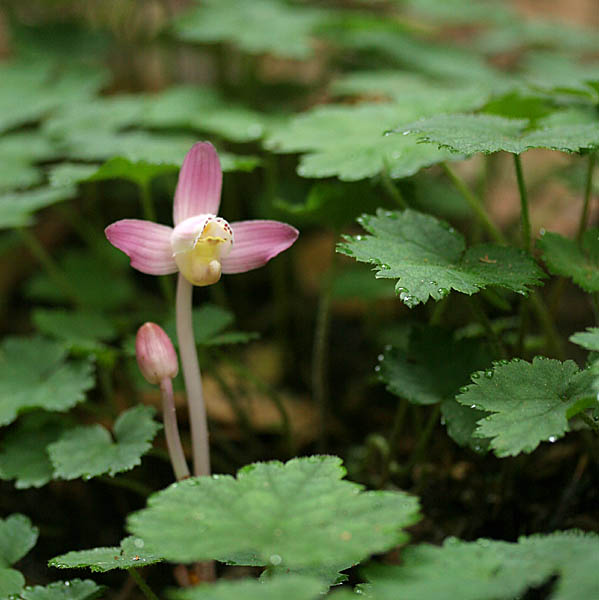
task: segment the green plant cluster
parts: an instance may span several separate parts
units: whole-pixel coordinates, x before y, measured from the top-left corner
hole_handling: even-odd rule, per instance
[[[202,0],[173,15],[162,9],[155,32],[134,31],[135,15],[149,20],[151,10],[128,0],[108,18],[91,1],[85,17],[69,1],[0,9],[12,51],[0,63],[0,242],[3,340],[0,344],[0,476],[4,496],[0,526],[0,600],[86,600],[117,596],[124,569],[146,598],[201,599],[318,599],[511,600],[532,592],[551,600],[599,599],[596,495],[587,521],[571,523],[561,517],[583,476],[588,488],[599,489],[599,228],[595,228],[599,139],[599,37],[594,30],[524,16],[501,0],[388,0],[324,3],[287,0]],[[136,217],[169,223],[177,172],[187,151],[198,138],[215,142],[225,175],[223,202],[234,219],[273,218],[293,223],[302,233],[296,248],[264,270],[202,291],[202,305],[193,313],[202,366],[221,390],[226,411],[212,438],[216,475],[171,483],[152,390],[135,370],[134,331],[146,320],[159,322],[174,340],[173,281],[163,276],[156,283],[129,269],[128,260],[105,241],[103,228],[117,218]],[[558,486],[545,494],[550,514],[540,526],[515,525],[505,537],[478,533],[464,538],[445,523],[436,527],[415,476],[449,452],[509,480],[535,454],[563,448],[552,461],[576,456],[574,477],[563,468]],[[58,528],[49,511],[30,515],[29,506],[73,493],[90,507],[98,526],[74,545],[52,544]],[[575,225],[556,233],[537,218],[537,191],[550,183],[562,186]],[[217,561],[217,573],[237,576],[186,588],[176,587],[175,566]],[[274,339],[282,378],[273,384],[249,358]],[[279,387],[292,388],[316,414],[302,442],[296,412]],[[517,217],[501,221],[496,190],[503,194],[507,171]],[[275,422],[260,430],[248,398],[258,395]],[[144,86],[146,51],[158,55],[163,74]],[[359,324],[341,324],[346,340],[337,338],[335,317],[357,304]],[[94,579],[56,580],[74,568],[91,570]],[[314,259],[306,250],[311,238],[324,240]],[[113,492],[118,522],[104,509]],[[318,299],[307,300],[313,270]],[[350,400],[335,397],[348,385]],[[535,159],[550,166],[535,172]],[[86,521],[87,508],[72,518]]]

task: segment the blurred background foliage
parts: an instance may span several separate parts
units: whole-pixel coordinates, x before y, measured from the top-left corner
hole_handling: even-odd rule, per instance
[[[60,343],[71,357],[95,361],[98,385],[75,412],[78,421],[111,424],[118,413],[140,402],[155,404],[160,400],[135,371],[132,336],[146,319],[172,329],[173,279],[147,277],[129,268],[127,259],[106,242],[102,229],[116,219],[138,217],[170,223],[176,173],[188,148],[200,138],[217,145],[225,174],[221,214],[228,219],[275,218],[297,225],[302,233],[296,246],[259,271],[233,277],[196,292],[196,327],[211,422],[215,471],[230,472],[252,461],[324,451],[344,456],[353,479],[378,487],[398,484],[421,495],[427,517],[418,527],[415,538],[437,541],[448,535],[512,538],[520,533],[561,526],[591,528],[598,494],[577,456],[578,438],[529,456],[501,462],[460,448],[445,435],[437,413],[410,409],[401,439],[387,439],[397,402],[377,381],[376,356],[389,343],[409,354],[411,324],[432,318],[433,303],[410,311],[396,299],[391,281],[375,279],[368,267],[334,253],[341,233],[358,233],[355,218],[378,208],[397,208],[398,196],[412,207],[450,221],[473,242],[483,237],[466,204],[437,167],[421,170],[441,160],[459,161],[455,168],[483,195],[494,221],[515,240],[520,206],[510,161],[503,155],[464,157],[382,133],[401,124],[443,112],[483,111],[504,117],[540,120],[567,106],[587,118],[599,102],[599,14],[595,0],[508,1],[428,0],[201,0],[41,0],[8,2],[0,6],[0,324],[3,335],[39,333]],[[27,566],[35,578],[50,539],[54,553],[92,545],[111,545],[120,539],[123,515],[142,505],[146,487],[165,487],[171,474],[158,446],[116,494],[106,478],[85,484],[54,482],[43,502],[31,481],[15,494],[5,482],[0,507],[4,514],[17,509],[31,516],[45,534]],[[542,228],[575,236],[586,172],[577,156],[535,149],[523,155],[535,234]],[[581,329],[594,319],[590,305],[564,282],[558,322],[564,334]],[[555,515],[546,493],[569,472],[577,473],[577,504],[565,495]],[[453,295],[442,324],[462,332],[468,327],[469,308]],[[515,330],[506,313],[514,299],[489,293],[497,326]],[[469,343],[441,334],[427,343],[465,349]],[[427,450],[418,442],[424,430],[429,441]],[[4,462],[3,479],[14,478]],[[184,410],[180,417],[188,443]]]

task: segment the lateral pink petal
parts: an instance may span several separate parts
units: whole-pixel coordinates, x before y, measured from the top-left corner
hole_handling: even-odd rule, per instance
[[[222,172],[219,159],[215,149],[209,142],[200,142],[195,144],[187,154],[180,171],[174,199],[173,216],[175,226],[187,218],[201,214],[217,214],[220,203],[222,180]]]
[[[234,237],[233,245],[230,253],[221,260],[222,272],[227,274],[242,273],[262,266],[274,257],[291,246],[297,239],[299,232],[294,227],[277,221],[267,220],[251,220],[241,222],[231,223]]]
[[[161,275],[173,273],[178,270],[172,255],[171,242],[172,228],[149,221],[133,219],[124,219],[113,223],[105,229],[105,233],[110,243],[130,257],[131,266],[144,273],[155,275]]]

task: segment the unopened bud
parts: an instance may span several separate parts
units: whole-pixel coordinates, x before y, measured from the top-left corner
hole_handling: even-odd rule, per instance
[[[165,378],[172,379],[178,374],[178,361],[176,353],[172,343],[169,337],[161,327],[154,323],[147,322],[139,328],[136,338],[136,356],[139,368],[147,381],[153,384],[160,384]]]

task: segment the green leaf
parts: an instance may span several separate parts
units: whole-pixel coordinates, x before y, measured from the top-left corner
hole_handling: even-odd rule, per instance
[[[346,237],[346,241],[338,245],[338,251],[359,261],[376,264],[376,278],[397,278],[396,291],[403,302],[411,308],[431,298],[439,300],[446,296],[451,289],[471,295],[490,285],[502,287],[524,294],[534,285],[539,285],[545,275],[528,254],[514,248],[502,247],[489,244],[478,245],[466,250],[463,236],[444,222],[430,216],[407,209],[404,213],[378,210],[376,216],[363,215],[359,221],[371,235],[364,236]]]
[[[154,408],[147,406],[139,405],[122,413],[115,422],[113,430],[114,441],[109,431],[100,425],[80,426],[66,432],[59,440],[48,446],[48,452],[55,471],[55,477],[69,480],[81,477],[87,479],[104,474],[114,475],[120,472],[129,470],[141,463],[141,456],[150,449],[154,436],[161,426],[153,420]]]
[[[470,374],[475,370],[484,368],[490,364],[491,358],[488,349],[476,340],[469,339],[455,340],[450,332],[434,327],[424,328],[414,327],[411,332],[407,350],[388,346],[380,357],[378,373],[381,381],[385,383],[388,391],[415,404],[435,404],[455,395],[461,386],[468,382]]]
[[[554,442],[569,430],[568,419],[587,407],[594,399],[589,373],[578,369],[573,361],[563,362],[536,356],[531,363],[516,358],[509,363],[495,363],[494,367],[484,372],[476,372],[471,377],[473,382],[456,399],[461,404],[494,413],[479,421],[475,436],[492,439],[490,444],[496,455],[500,457],[532,452],[543,441]]]
[[[363,182],[345,183],[337,181],[330,182],[318,182],[310,188],[306,201],[302,204],[278,200],[275,205],[291,216],[321,225],[327,225],[335,230],[339,230],[353,222],[363,211],[374,210],[381,205],[380,191],[368,181]]]
[[[19,571],[9,568],[27,554],[36,543],[39,531],[33,526],[28,518],[20,514],[14,514],[4,519],[0,519],[0,598],[6,598],[21,591],[25,583],[25,579]]]
[[[31,521],[26,516],[19,514],[14,514],[4,519],[0,519],[0,566],[5,568],[11,566],[22,558],[35,546],[38,536],[38,529],[32,525]]]
[[[0,79],[3,83],[0,95],[0,132],[38,120],[58,107],[74,103],[85,104],[101,88],[105,81],[105,71],[93,69],[88,65],[81,67],[70,65],[61,65],[45,59],[16,61],[0,64]]]
[[[405,70],[437,79],[454,85],[473,84],[482,86],[492,92],[500,92],[513,87],[514,83],[502,73],[493,67],[480,55],[467,49],[445,43],[435,43],[415,38],[399,30],[396,23],[388,19],[371,20],[360,15],[353,20],[348,18],[341,32],[330,34],[334,41],[348,47],[364,51],[374,51],[394,61]]]
[[[537,122],[538,128],[524,132],[528,121],[520,119],[509,119],[495,115],[479,114],[464,114],[442,115],[401,126],[394,131],[402,135],[414,134],[422,141],[434,143],[441,147],[465,155],[470,155],[480,152],[487,154],[502,151],[518,154],[532,148],[547,148],[567,152],[577,152],[599,146],[599,123],[588,113],[568,112],[560,119],[552,115]]]
[[[482,86],[467,84],[458,88],[408,72],[395,70],[384,70],[351,72],[334,81],[331,92],[335,95],[371,96],[377,99],[384,95],[388,100],[407,105],[418,105],[424,99],[434,112],[435,102],[441,111],[464,110],[474,110],[483,106],[490,96],[490,91]]]
[[[530,53],[524,58],[523,71],[523,77],[530,85],[542,90],[557,92],[564,92],[588,97],[595,105],[599,100],[599,90],[593,88],[593,82],[599,81],[599,65],[596,61],[581,63],[578,56],[570,56],[562,52],[538,52]],[[597,44],[596,38],[594,42],[595,48]]]
[[[69,348],[93,350],[104,348],[102,342],[112,340],[117,333],[112,321],[99,312],[77,310],[53,309],[35,309],[32,314],[32,320],[38,330],[45,335],[64,341],[68,344]]]
[[[93,600],[103,596],[104,588],[89,580],[80,580],[77,579],[69,581],[52,583],[46,586],[40,586],[28,587],[23,590],[16,600]]]
[[[66,350],[62,344],[39,337],[27,338],[10,337],[5,339],[0,348],[0,424],[5,425],[13,422],[21,411],[39,408],[49,411],[64,412],[85,399],[85,392],[92,388],[94,383],[92,362],[88,361],[65,361]]]
[[[375,104],[365,104],[357,106],[323,106],[298,116],[274,130],[264,143],[269,150],[282,153],[301,152],[307,153],[301,157],[298,172],[301,176],[319,178],[335,176],[344,181],[355,181],[376,175],[387,169],[392,178],[400,178],[412,175],[422,168],[442,161],[455,159],[455,155],[420,143],[412,136],[384,135],[386,131],[396,126],[398,122],[413,120],[428,113],[427,98],[421,98],[420,104],[407,105]],[[433,97],[428,102],[437,106],[431,109],[433,114],[439,110],[443,102]]]
[[[103,97],[99,97],[84,103],[67,104],[45,121],[42,127],[42,131],[51,138],[58,140],[68,138],[72,135],[86,135],[91,138],[99,134],[114,132],[139,124],[142,118],[146,98],[143,94],[133,95],[122,94]]]
[[[264,134],[270,119],[268,115],[257,112],[221,96],[214,90],[205,86],[187,86],[173,86],[157,94],[149,96],[146,101],[142,123],[145,127],[158,128],[185,128],[208,132],[234,142],[244,143],[260,139]]]
[[[570,336],[569,340],[573,343],[577,344],[590,351],[599,352],[599,327],[587,327],[585,332],[578,332]]]
[[[48,564],[53,567],[60,568],[80,568],[89,567],[92,572],[104,572],[116,569],[122,569],[137,568],[160,562],[163,558],[144,550],[144,543],[141,539],[130,536],[122,540],[120,547],[104,547],[81,551],[74,551],[52,558]]]
[[[196,139],[192,136],[152,133],[144,131],[129,131],[121,133],[116,133],[109,131],[100,131],[91,136],[86,132],[75,132],[62,142],[66,156],[73,159],[93,160],[107,160],[117,157],[124,158],[133,163],[144,162],[154,164],[180,165]]]
[[[65,430],[67,424],[49,413],[34,413],[23,417],[20,421],[19,426],[4,437],[0,452],[0,478],[4,480],[15,479],[15,488],[20,489],[43,486],[53,478],[53,468],[47,452],[47,446],[57,440]]]
[[[514,16],[513,10],[507,5],[491,0],[446,0],[442,2],[435,0],[409,0],[401,3],[413,13],[437,24],[461,25],[470,24],[485,24],[483,25],[502,23]]]
[[[402,566],[373,565],[363,570],[368,582],[368,596],[380,600],[468,600],[508,600],[525,597],[527,589],[540,587],[554,577],[558,578],[547,596],[547,600],[575,600],[598,597],[599,583],[593,566],[599,559],[599,538],[596,534],[566,531],[551,534],[522,537],[515,543],[481,539],[474,542],[465,542],[449,537],[442,547],[423,544],[406,548],[402,553]]]
[[[201,307],[193,310],[192,319],[195,340],[197,345],[213,346],[231,343],[244,343],[256,338],[259,334],[248,332],[224,331],[233,324],[234,318],[233,313],[216,305],[209,304],[205,304]],[[175,317],[173,316],[163,325],[164,329],[176,345],[176,328]]]
[[[300,59],[309,57],[312,53],[311,40],[313,32],[326,16],[326,12],[308,7],[292,6],[278,0],[253,0],[250,4],[237,2],[233,0],[205,0],[187,12],[178,16],[174,24],[174,29],[177,36],[186,41],[207,43],[228,42],[251,54],[271,53],[279,56]]]
[[[454,398],[448,398],[442,402],[441,407],[442,422],[446,425],[448,435],[460,446],[467,447],[478,453],[483,453],[488,450],[489,440],[475,436],[475,432],[477,427],[477,423],[490,413],[459,404]]]
[[[590,51],[597,47],[598,40],[596,33],[590,29],[571,25],[565,22],[554,22],[537,18],[531,19],[523,18],[519,15],[513,15],[516,17],[507,21],[501,26],[485,30],[474,38],[469,45],[483,52],[491,54],[499,54],[522,51],[523,47],[531,47],[554,48],[579,52]],[[558,64],[563,61],[563,52],[554,52]],[[524,57],[525,62],[530,55],[537,53],[527,52]],[[555,74],[549,74],[549,82]]]
[[[84,250],[71,250],[63,255],[58,261],[58,266],[76,290],[78,295],[86,309],[108,310],[119,309],[128,304],[134,299],[135,295],[128,258],[107,244],[95,252]],[[62,290],[57,287],[54,282],[46,273],[40,272],[29,280],[26,290],[28,295],[32,298],[60,304],[68,301]],[[106,288],[106,281],[110,281],[110,290]]]
[[[287,600],[317,600],[326,592],[327,588],[319,579],[292,574],[290,575],[280,575],[267,580],[245,579],[230,581],[222,580],[210,585],[197,586],[183,590],[174,591],[169,597],[178,600],[279,600],[283,598]]]
[[[240,470],[235,478],[223,475],[186,479],[150,497],[147,508],[130,516],[128,523],[129,529],[163,554],[169,561],[182,562],[214,559],[248,565],[270,565],[287,569],[332,564],[351,565],[376,552],[382,552],[406,540],[406,535],[400,529],[418,520],[418,499],[399,492],[364,492],[359,485],[341,479],[345,473],[337,457],[316,456],[295,459],[283,464],[279,462],[255,463]]]
[[[553,274],[571,278],[575,283],[587,292],[594,292],[599,291],[599,228],[591,228],[584,232],[580,245],[575,241],[564,237],[556,233],[545,233],[538,241],[538,245],[543,252],[543,259],[546,263],[548,270]]]
[[[55,149],[48,140],[36,133],[30,132],[23,132],[0,137],[0,191],[21,187],[28,187],[39,183],[43,179],[41,171],[32,165],[41,160],[50,159],[56,156]]]
[[[74,197],[76,193],[76,188],[68,185],[59,187],[42,187],[24,191],[7,193],[0,195],[0,229],[5,228],[26,226],[32,224],[34,221],[33,215],[36,211],[51,205]]]

